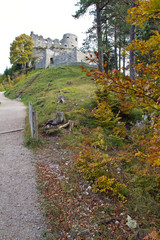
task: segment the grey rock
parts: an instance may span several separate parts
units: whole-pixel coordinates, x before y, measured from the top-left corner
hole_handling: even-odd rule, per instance
[[[86,230],[81,231],[79,235],[80,236],[85,236],[90,234],[90,230],[88,229],[84,229]]]

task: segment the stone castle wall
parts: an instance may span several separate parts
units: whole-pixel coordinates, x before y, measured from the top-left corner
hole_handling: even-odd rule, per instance
[[[63,37],[61,41],[59,39],[55,39],[53,40],[50,38],[44,39],[42,35],[38,35],[33,33],[35,32],[31,32],[30,37],[31,35],[34,45],[34,47],[39,48],[37,47],[48,48],[60,47],[65,48],[71,48],[78,47],[78,39],[76,35],[68,33],[63,35]]]
[[[33,33],[35,32],[31,32],[30,37],[31,35],[34,45],[34,47],[50,48],[54,46],[55,47],[59,47],[60,45],[60,43],[58,39],[53,40],[50,38],[44,39],[42,35],[38,35]]]
[[[34,45],[33,50],[33,57],[36,59],[35,68],[46,68],[50,66],[50,65],[59,66],[73,65],[79,63],[86,63],[86,56],[90,57],[89,56],[89,53],[83,53],[82,51],[78,50],[78,39],[76,35],[68,33],[63,35],[63,37],[61,41],[57,39],[53,40],[49,38],[45,39],[41,35],[37,35],[32,32],[31,31],[31,36],[33,40]]]

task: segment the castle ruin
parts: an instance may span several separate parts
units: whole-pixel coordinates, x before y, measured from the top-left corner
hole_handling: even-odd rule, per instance
[[[88,53],[84,53],[80,50],[78,48],[78,39],[76,35],[68,33],[64,34],[62,40],[56,39],[52,40],[51,38],[44,39],[41,35],[34,34],[32,31],[30,37],[31,35],[34,44],[33,49],[33,57],[35,60],[35,68],[42,68],[64,66],[73,66],[87,64],[91,66],[87,60],[86,62],[86,57],[88,57],[91,55]],[[92,64],[92,66],[96,66],[94,65]]]

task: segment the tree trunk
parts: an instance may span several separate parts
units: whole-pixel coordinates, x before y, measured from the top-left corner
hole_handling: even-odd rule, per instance
[[[135,80],[135,66],[134,68],[135,60],[135,55],[133,51],[131,49],[130,54],[130,76],[132,80]],[[135,25],[132,25],[130,31],[130,44],[134,39],[135,41],[135,35],[136,29]],[[135,7],[135,0],[133,0],[132,7]]]
[[[119,71],[121,68],[121,43],[119,43]],[[121,40],[120,39],[120,41],[121,41]]]
[[[96,16],[97,14],[96,18],[97,26],[97,31],[98,45],[98,49],[99,59],[100,59],[98,63],[98,67],[99,71],[103,71],[103,48],[102,33],[101,17],[100,3],[98,2],[97,1],[96,8]]]
[[[114,36],[114,51],[115,65],[115,69],[118,69],[117,62],[117,27],[115,22]]]
[[[109,52],[108,39],[108,33],[106,30],[105,35],[105,40],[106,54],[104,56],[104,62],[107,62],[107,65],[105,67],[105,72],[107,73],[109,69],[108,65],[109,67]],[[107,25],[106,23],[106,27],[107,29]]]
[[[123,56],[123,74],[125,77],[125,72],[126,62],[126,58],[124,53]],[[125,48],[126,40],[124,36],[123,43],[123,44]]]

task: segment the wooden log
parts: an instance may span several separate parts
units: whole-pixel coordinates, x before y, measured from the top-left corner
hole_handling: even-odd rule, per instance
[[[74,125],[74,123],[73,122],[69,120],[68,122],[63,125],[59,126],[59,129],[63,128],[67,128],[70,132],[71,131]]]
[[[64,113],[63,112],[59,112],[59,111],[56,113],[56,117],[53,121],[53,119],[48,120],[45,125],[45,127],[50,128],[48,127],[53,126],[63,123],[64,119]]]

